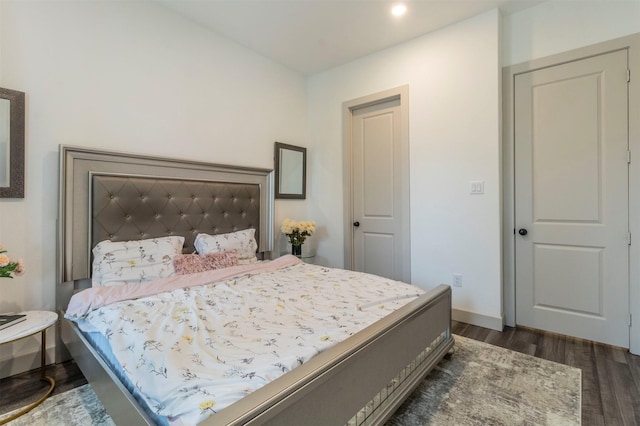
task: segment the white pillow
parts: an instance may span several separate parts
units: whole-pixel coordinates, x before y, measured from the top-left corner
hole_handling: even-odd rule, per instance
[[[252,228],[230,233],[214,235],[204,234],[198,234],[194,243],[196,250],[199,254],[204,254],[234,250],[237,252],[239,263],[248,263],[257,261],[256,252],[258,247],[255,238],[255,229]]]
[[[97,244],[92,251],[94,255],[92,281],[92,286],[110,286],[134,283],[139,283],[167,277],[174,275],[173,257],[182,253],[184,237],[177,236],[173,237],[164,237],[135,241],[119,242],[103,241]]]

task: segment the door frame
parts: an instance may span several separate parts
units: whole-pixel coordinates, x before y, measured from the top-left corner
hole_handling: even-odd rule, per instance
[[[629,148],[632,160],[629,167],[629,229],[633,237],[629,250],[629,310],[631,317],[629,333],[629,349],[631,353],[640,354],[640,302],[640,33],[623,37],[570,51],[510,66],[504,67],[502,77],[503,111],[502,181],[503,189],[503,305],[505,325],[513,327],[516,323],[515,248],[515,209],[514,112],[514,83],[516,75],[618,50],[627,50],[629,67],[631,71],[631,79],[629,86]],[[637,187],[632,188],[632,182],[638,182]]]
[[[401,161],[403,165],[401,172],[402,186],[402,236],[403,241],[402,248],[402,281],[410,283],[411,279],[410,187],[410,174],[409,167],[410,163],[409,148],[409,85],[398,87],[344,102],[342,107],[343,125],[343,195],[344,263],[345,269],[353,269],[354,261],[353,220],[353,176],[352,163],[353,159],[352,148],[352,126],[353,110],[397,99],[400,99],[401,123],[401,135],[400,139],[401,149]]]

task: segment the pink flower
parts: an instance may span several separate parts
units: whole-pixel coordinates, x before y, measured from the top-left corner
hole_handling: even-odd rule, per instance
[[[10,258],[7,254],[7,250],[0,243],[0,278],[13,278],[15,274],[17,276],[24,274],[24,264],[22,259],[15,261]]]
[[[22,259],[18,259],[16,263],[17,263],[17,265],[13,272],[17,276],[21,276],[24,272],[24,264]]]

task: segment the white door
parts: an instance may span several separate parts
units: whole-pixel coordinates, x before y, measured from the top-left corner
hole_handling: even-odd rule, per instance
[[[399,280],[410,281],[410,276],[407,270],[409,251],[408,218],[408,189],[408,158],[403,154],[401,106],[401,98],[398,96],[383,102],[351,109],[352,191],[353,225],[353,269]]]
[[[629,313],[628,138],[627,51],[622,50],[517,75],[515,79],[515,124],[516,324],[629,348]]]

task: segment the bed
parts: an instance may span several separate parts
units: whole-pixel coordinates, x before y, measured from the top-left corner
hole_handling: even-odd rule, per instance
[[[73,357],[116,424],[158,424],[164,421],[137,391],[137,383],[131,383],[104,346],[89,332],[82,330],[81,322],[65,318],[70,302],[92,292],[92,251],[102,241],[119,242],[181,237],[183,253],[193,253],[197,235],[219,236],[249,230],[255,235],[257,257],[261,260],[271,259],[273,240],[273,174],[270,170],[230,166],[60,146],[60,210],[59,214],[57,307],[61,315],[57,360]],[[383,424],[433,367],[452,350],[454,342],[451,333],[451,290],[447,285],[412,295],[409,302],[400,302],[406,295],[398,295],[363,305],[390,308],[384,315],[347,333],[347,337],[322,347],[294,368],[283,368],[283,373],[219,410],[213,410],[198,424],[353,425]],[[222,287],[218,272],[235,284],[259,273],[245,268],[279,268],[269,274],[289,274],[294,270],[303,276],[350,273],[305,264],[286,255],[272,261],[249,265],[236,265],[219,271],[196,273],[208,287],[215,274],[215,287]],[[178,280],[173,278],[161,278],[153,283]],[[184,284],[190,291],[193,284]]]

